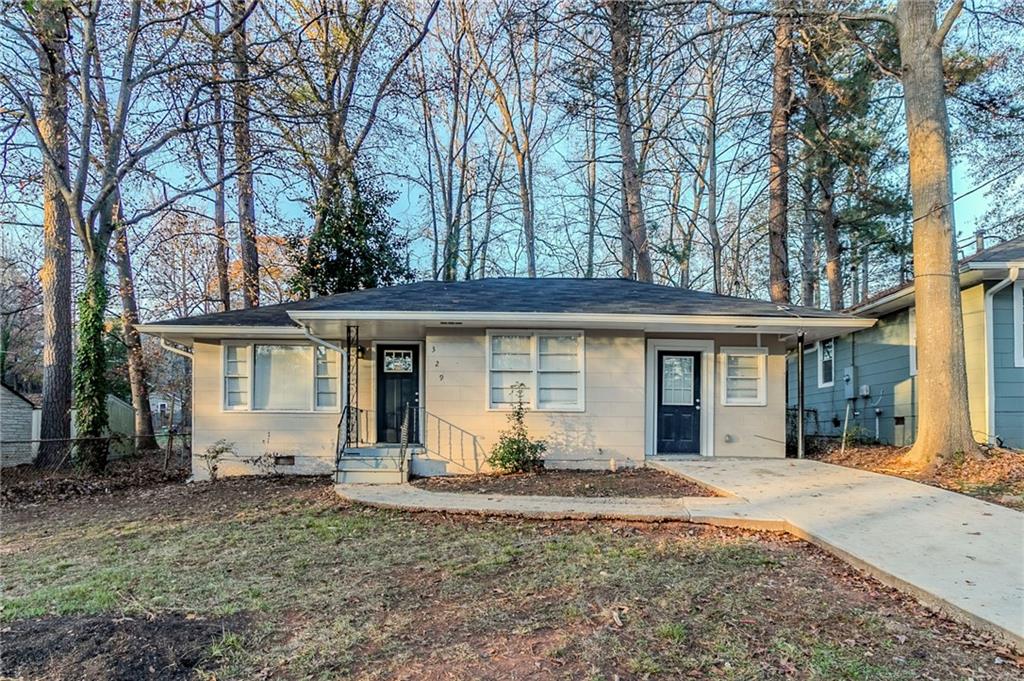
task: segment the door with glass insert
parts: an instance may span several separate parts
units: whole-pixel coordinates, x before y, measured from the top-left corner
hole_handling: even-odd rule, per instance
[[[659,351],[657,357],[658,375],[656,417],[657,430],[656,449],[657,454],[700,454],[700,411],[701,407],[700,384],[700,352]]]

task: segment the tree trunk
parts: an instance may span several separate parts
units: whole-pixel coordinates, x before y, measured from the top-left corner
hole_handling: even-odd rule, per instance
[[[239,251],[242,267],[242,290],[244,307],[249,308],[259,306],[259,267],[256,235],[252,156],[252,142],[250,124],[250,104],[249,57],[247,51],[247,39],[244,16],[247,8],[246,0],[232,0],[232,22],[236,25],[232,35],[232,60],[234,72],[234,83],[232,87],[234,120],[233,127],[235,154],[237,168],[236,175],[240,246]]]
[[[706,190],[708,198],[706,216],[711,249],[713,284],[713,291],[717,294],[722,293],[722,257],[721,238],[718,227],[717,186],[717,106],[716,85],[714,72],[709,64],[705,78],[705,102],[704,106],[705,120]],[[708,25],[710,30],[712,24],[709,13]]]
[[[74,366],[74,400],[77,444],[75,449],[77,460],[93,473],[101,473],[107,464],[108,444],[103,439],[108,433],[106,365],[106,356],[103,336],[105,332],[105,312],[108,295],[106,283],[106,269],[107,245],[99,238],[86,253],[86,269],[84,287],[78,298],[77,348]]]
[[[533,207],[528,172],[525,155],[521,153],[515,153],[517,165],[519,184],[519,195],[521,206],[522,222],[527,260],[527,273],[530,278],[536,277],[536,257]]]
[[[613,0],[608,3],[609,27],[611,42],[610,56],[616,120],[622,167],[622,182],[625,199],[630,257],[623,254],[624,263],[636,259],[636,279],[647,282],[653,281],[653,277],[642,198],[642,190],[635,150],[630,109],[631,95],[629,86],[630,50],[632,35],[630,24],[630,9],[636,4],[625,0]]]
[[[844,287],[841,258],[841,244],[839,236],[838,222],[834,211],[834,173],[830,163],[826,162],[826,167],[821,169],[818,179],[818,211],[820,216],[822,234],[825,245],[826,259],[825,271],[829,290],[830,309],[835,310],[841,310],[844,306]]]
[[[70,435],[70,411],[72,400],[72,348],[70,214],[58,186],[68,181],[68,140],[67,119],[68,107],[65,47],[67,38],[65,13],[52,3],[42,3],[37,10],[35,27],[41,51],[39,66],[41,95],[39,126],[45,143],[60,166],[57,171],[44,162],[42,174],[43,225],[43,262],[40,274],[42,293],[43,337],[43,381],[40,444],[35,465],[40,468],[51,468],[59,464],[66,454]]]
[[[213,80],[211,92],[213,102],[214,128],[216,143],[216,184],[214,188],[214,228],[217,241],[215,249],[215,264],[217,275],[219,297],[222,311],[228,311],[231,305],[230,294],[228,244],[226,222],[225,170],[226,164],[226,144],[223,114],[223,96],[221,84],[221,69],[222,53],[220,31],[220,3],[216,3],[214,10],[214,41],[212,53],[213,67]]]
[[[897,20],[907,125],[914,222],[913,241],[918,373],[917,378],[918,409],[917,438],[906,460],[917,464],[932,465],[942,458],[958,453],[973,455],[979,452],[970,425],[959,280],[955,255],[949,136],[942,54],[943,36],[936,30],[936,2],[923,0],[898,0]],[[958,2],[951,10],[953,19],[959,7]]]
[[[626,279],[633,279],[635,276],[635,253],[630,231],[629,212],[626,188],[622,186],[620,194],[620,212],[619,216],[621,259],[621,276]]]
[[[596,101],[591,99],[586,121],[586,162],[587,166],[586,173],[585,188],[587,211],[587,249],[585,273],[585,278],[593,278],[595,273],[595,251],[597,228],[597,212],[596,208],[597,188],[597,137],[596,132],[597,122]]]
[[[788,257],[788,137],[791,108],[792,20],[788,17],[779,17],[776,24],[772,91],[773,95],[769,144],[770,162],[769,196],[769,284],[771,301],[779,303],[790,303],[790,291]]]
[[[154,435],[147,380],[147,374],[140,336],[135,327],[139,318],[129,246],[126,228],[122,226],[117,228],[114,248],[122,310],[123,339],[127,348],[129,378],[135,425],[135,447],[139,450],[152,450],[158,448]]]
[[[801,262],[801,304],[805,306],[813,306],[816,297],[817,279],[817,221],[814,212],[814,180],[811,168],[805,168],[801,180],[802,199],[804,216],[803,223]]]

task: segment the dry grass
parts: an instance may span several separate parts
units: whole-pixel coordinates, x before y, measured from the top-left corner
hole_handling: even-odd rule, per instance
[[[1009,679],[1021,676],[1009,653],[992,645],[985,637],[927,611],[818,550],[788,537],[676,523],[657,524],[518,521],[393,512],[346,506],[323,481],[263,479],[162,487],[5,513],[3,525],[3,626],[11,633],[73,618],[124,617],[160,623],[173,616],[225,623],[221,636],[197,655],[197,678],[515,679],[778,678],[833,679]],[[77,636],[90,633],[70,625],[46,665],[0,671],[35,678],[118,678],[117,668],[67,670]],[[121,627],[121,636],[137,629],[150,636],[161,627]]]
[[[463,475],[425,478],[412,481],[414,485],[430,491],[525,495],[584,497],[710,497],[717,496],[714,492],[700,485],[677,476],[649,468],[631,468],[615,471],[563,470],[542,470],[536,473]]]
[[[815,455],[820,461],[902,477],[960,493],[1019,510],[1024,510],[1024,453],[998,448],[985,448],[982,458],[960,457],[945,461],[936,468],[929,470],[907,465],[901,458],[910,448],[884,445],[864,445],[849,447],[843,453],[838,444],[831,444]]]

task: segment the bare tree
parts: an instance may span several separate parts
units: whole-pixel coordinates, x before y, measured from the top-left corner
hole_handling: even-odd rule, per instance
[[[631,12],[641,11],[640,4],[624,0],[612,0],[606,6],[611,47],[609,58],[612,77],[616,121],[621,159],[624,216],[623,220],[624,246],[628,244],[628,253],[623,254],[624,276],[631,277],[634,273],[633,261],[635,257],[635,274],[638,280],[649,282],[653,280],[650,253],[634,139],[632,118],[630,108],[632,99],[629,84],[630,60],[630,47],[632,43]]]
[[[43,164],[43,234],[44,254],[41,272],[43,312],[43,391],[40,434],[41,441],[36,462],[37,467],[48,468],[57,464],[65,451],[59,440],[70,438],[70,412],[72,399],[71,252],[71,221],[61,188],[69,182],[68,90],[66,53],[68,9],[44,2],[34,13],[28,14],[23,39],[37,55],[40,104],[37,126],[40,141],[52,154]],[[5,77],[0,77],[8,88],[16,86]]]
[[[792,100],[792,18],[781,13],[776,19],[774,38],[774,59],[772,73],[772,102],[769,147],[770,164],[769,169],[769,288],[772,302],[790,303],[790,291],[788,253],[788,234],[789,130]]]
[[[237,166],[236,183],[238,204],[239,248],[243,270],[242,289],[244,308],[259,306],[259,263],[256,240],[255,204],[252,135],[250,121],[252,83],[249,72],[251,59],[248,50],[247,23],[253,7],[245,0],[231,0],[231,61],[233,68],[232,99],[233,111],[233,129],[235,161]],[[220,107],[219,95],[215,100],[215,106]]]

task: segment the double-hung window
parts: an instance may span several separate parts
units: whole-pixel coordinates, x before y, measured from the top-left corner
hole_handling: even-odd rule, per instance
[[[224,376],[224,408],[231,410],[247,410],[249,405],[249,357],[250,347],[245,345],[226,345],[225,349]]]
[[[817,368],[818,370],[818,387],[830,387],[834,385],[834,353],[835,349],[834,338],[818,342]]]
[[[767,349],[754,347],[721,347],[722,404],[728,406],[766,406],[766,383]]]
[[[550,331],[496,331],[488,333],[488,404],[491,409],[509,408],[521,399],[528,408],[544,411],[582,411],[584,407],[584,335],[580,332]]]
[[[285,411],[290,412],[337,411],[339,402],[340,374],[338,353],[318,346],[284,343],[259,343],[255,344],[224,344],[224,409],[238,411]]]

